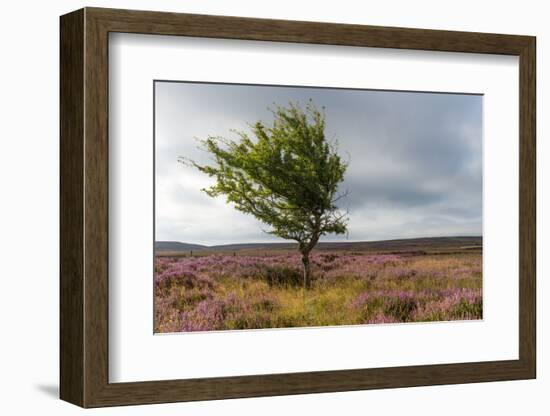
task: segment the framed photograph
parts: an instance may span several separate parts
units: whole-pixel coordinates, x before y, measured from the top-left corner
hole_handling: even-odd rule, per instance
[[[84,8],[61,17],[61,147],[60,398],[83,407],[92,407],[526,379],[536,378],[535,231],[535,37],[92,8]]]

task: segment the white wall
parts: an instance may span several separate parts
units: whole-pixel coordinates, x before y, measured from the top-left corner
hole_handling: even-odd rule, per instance
[[[546,360],[544,348],[549,334],[542,331],[546,310],[542,300],[550,300],[549,286],[544,281],[543,243],[550,238],[550,228],[541,215],[550,202],[543,188],[550,171],[542,165],[550,163],[550,147],[545,141],[544,129],[545,103],[550,97],[545,64],[550,52],[550,27],[544,1],[409,1],[361,2],[349,0],[330,1],[280,0],[269,2],[238,0],[223,2],[211,0],[176,1],[160,0],[83,1],[54,0],[46,2],[20,0],[16,2],[5,2],[0,18],[2,57],[0,65],[1,80],[0,111],[2,146],[0,153],[0,172],[2,196],[0,223],[0,280],[0,317],[2,325],[2,341],[0,345],[0,408],[4,414],[29,414],[33,411],[58,415],[78,414],[82,410],[57,399],[58,371],[58,35],[58,16],[83,6],[95,6],[307,20],[537,35],[538,39],[538,213],[538,259],[539,351],[538,380],[405,389],[162,405],[87,411],[88,414],[155,414],[231,415],[264,414],[364,414],[372,412],[413,415],[523,414],[536,415],[548,414],[550,403],[547,396],[550,385],[550,361]]]

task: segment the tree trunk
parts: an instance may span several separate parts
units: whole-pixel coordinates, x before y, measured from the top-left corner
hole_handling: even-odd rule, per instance
[[[304,252],[302,253],[303,273],[303,279],[304,289],[307,289],[306,290],[311,288],[311,269],[309,259],[309,252]]]

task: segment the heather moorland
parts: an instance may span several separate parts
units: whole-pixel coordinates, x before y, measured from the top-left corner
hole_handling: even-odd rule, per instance
[[[212,254],[160,255],[155,258],[155,332],[175,332],[345,325],[463,320],[482,319],[482,257],[480,251],[431,252],[406,252],[394,254],[363,252],[318,250],[311,254],[312,280],[311,287],[304,291],[300,256],[293,251],[272,252],[261,254],[216,253]]]

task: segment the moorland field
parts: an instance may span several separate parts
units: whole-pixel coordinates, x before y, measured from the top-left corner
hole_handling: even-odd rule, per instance
[[[312,288],[304,290],[300,257],[293,244],[241,244],[211,247],[174,242],[157,242],[155,253],[155,332],[175,332],[371,324],[482,319],[482,237],[440,237],[370,242],[319,243],[310,258],[313,275]]]

